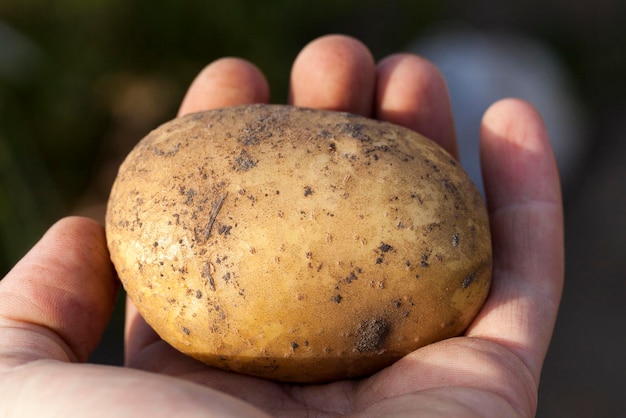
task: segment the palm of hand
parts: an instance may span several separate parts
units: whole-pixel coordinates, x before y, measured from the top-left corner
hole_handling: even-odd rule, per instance
[[[0,402],[1,416],[187,416],[315,416],[534,416],[540,371],[554,325],[563,280],[562,212],[557,174],[545,129],[538,114],[525,103],[508,99],[496,104],[485,114],[481,135],[483,168],[494,247],[494,279],[491,293],[482,311],[463,336],[423,347],[369,378],[309,386],[282,384],[212,369],[178,353],[158,338],[128,303],[126,368],[79,364],[97,344],[113,307],[117,282],[109,261],[102,227],[87,219],[69,218],[58,222],[0,284],[0,393],[6,402]],[[314,41],[301,52],[292,69],[291,104],[349,111],[401,124],[428,136],[456,155],[452,118],[443,80],[432,64],[412,55],[394,55],[375,65],[365,46],[350,38],[333,36]],[[233,58],[213,62],[195,81],[181,107],[181,114],[220,106],[268,101],[268,87],[263,77],[253,65]]]
[[[495,343],[488,342],[478,338],[460,337],[430,345],[407,356],[388,368],[368,378],[360,380],[348,380],[313,386],[285,384],[225,372],[210,368],[178,353],[161,341],[156,341],[137,356],[137,367],[157,373],[170,375],[226,393],[254,405],[276,417],[315,416],[342,416],[354,413],[366,417],[397,416],[427,414],[423,416],[500,416],[530,415],[536,400],[532,388],[535,383],[532,374],[517,356]],[[142,357],[147,359],[146,365]]]

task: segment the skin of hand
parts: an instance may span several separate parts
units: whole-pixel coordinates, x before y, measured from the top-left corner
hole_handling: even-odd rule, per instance
[[[562,203],[557,170],[546,130],[539,114],[528,103],[508,98],[488,108],[481,126],[481,158],[493,238],[494,272],[492,290],[482,310],[463,336],[422,347],[371,377],[310,386],[282,384],[212,369],[179,353],[158,338],[138,314],[131,302],[127,304],[125,367],[86,364],[89,354],[97,345],[112,312],[119,281],[109,259],[102,226],[86,218],[70,217],[58,221],[0,283],[0,417],[148,416],[223,417],[313,417],[357,416],[362,417],[531,417],[535,414],[540,373],[552,333],[562,291],[564,266]],[[368,49],[356,39],[340,35],[330,35],[314,40],[301,51],[292,67],[289,104],[357,113],[403,125],[432,138],[458,158],[451,109],[443,77],[431,63],[415,55],[396,54],[376,63]],[[269,101],[269,89],[263,75],[254,65],[237,58],[223,58],[207,66],[192,83],[178,114],[231,105]]]

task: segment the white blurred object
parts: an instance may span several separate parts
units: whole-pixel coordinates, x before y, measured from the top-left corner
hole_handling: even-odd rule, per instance
[[[479,128],[482,117],[487,108],[497,100],[508,97],[516,97],[527,101],[536,107],[543,117],[553,145],[562,181],[566,185],[572,178],[583,156],[587,133],[586,113],[576,93],[565,67],[545,44],[521,35],[454,28],[441,28],[411,44],[409,50],[431,60],[440,68],[447,81],[452,105],[462,164],[483,193],[479,156]]]

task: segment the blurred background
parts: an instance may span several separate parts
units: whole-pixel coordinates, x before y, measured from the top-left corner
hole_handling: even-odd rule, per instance
[[[0,5],[0,274],[1,278],[55,220],[69,214],[82,214],[102,220],[109,189],[120,161],[146,132],[173,117],[188,85],[205,64],[223,56],[241,56],[262,68],[272,87],[272,103],[286,102],[290,65],[300,49],[313,38],[328,33],[345,33],[359,38],[370,47],[377,60],[395,51],[415,51],[437,62],[448,80],[465,166],[480,186],[477,164],[477,132],[480,116],[492,101],[511,95],[531,101],[544,115],[556,150],[564,186],[567,266],[565,290],[553,342],[545,366],[540,389],[539,417],[618,417],[626,411],[623,381],[626,377],[626,217],[626,140],[626,2],[619,0],[532,0],[516,3],[493,0],[330,0],[214,1],[96,0],[43,2],[31,0],[1,0]],[[118,364],[122,361],[122,297],[93,362]]]

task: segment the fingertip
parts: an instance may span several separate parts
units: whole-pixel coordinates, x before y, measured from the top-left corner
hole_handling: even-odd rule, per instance
[[[85,361],[97,345],[112,313],[119,284],[107,250],[104,228],[94,220],[82,217],[67,217],[53,224],[40,240],[15,266],[1,282],[0,299],[0,316],[15,324],[16,329],[22,329],[25,335],[21,338],[25,347],[30,337],[38,342],[37,352],[44,358],[47,353],[50,359]],[[59,352],[64,352],[67,357],[60,359]],[[42,334],[47,336],[42,344]]]
[[[380,61],[377,67],[376,110],[378,118],[409,128],[433,140],[438,143],[456,158],[458,158],[458,152],[450,100],[444,76],[438,68],[430,61],[417,55],[406,53],[400,53],[391,55]]]
[[[370,117],[372,111],[375,79],[375,64],[373,56],[367,47],[361,42],[353,37],[337,34],[332,34],[315,39],[304,47],[295,60],[291,72],[290,103],[297,106],[311,107],[337,111],[346,111]]]
[[[543,125],[542,115],[528,102],[517,98],[512,97],[502,99],[495,102],[486,110],[482,120],[483,124],[483,128],[490,128],[492,131],[505,133],[510,126],[514,123],[516,118],[522,118],[533,123],[539,123]],[[545,125],[540,127],[545,130]]]
[[[269,101],[269,87],[265,77],[258,67],[243,59],[231,57],[225,57],[212,62],[203,69],[193,81],[184,98],[179,111],[179,116],[200,111],[222,107],[243,104],[264,103]]]
[[[49,258],[51,262],[60,262],[59,268],[74,273],[97,275],[106,277],[109,281],[105,284],[112,284],[115,289],[119,284],[115,272],[111,263],[106,241],[105,227],[95,220],[87,217],[79,216],[69,216],[59,220],[52,225],[40,240],[24,259],[31,262],[30,258],[44,257]],[[111,301],[115,300],[115,292],[108,292]],[[109,290],[108,286],[103,290]]]
[[[485,113],[481,125],[481,163],[487,198],[492,208],[512,203],[517,200],[534,200],[559,202],[561,197],[559,176],[555,158],[547,130],[541,115],[530,103],[516,98],[507,98],[499,101],[490,106]]]
[[[539,145],[546,142],[547,137],[546,128],[541,115],[533,105],[526,101],[516,98],[504,98],[494,103],[486,110],[482,119],[481,133],[493,136],[506,137],[509,142],[516,142],[525,147]],[[531,143],[523,143],[525,138],[538,140]],[[522,130],[528,131],[524,134]]]

